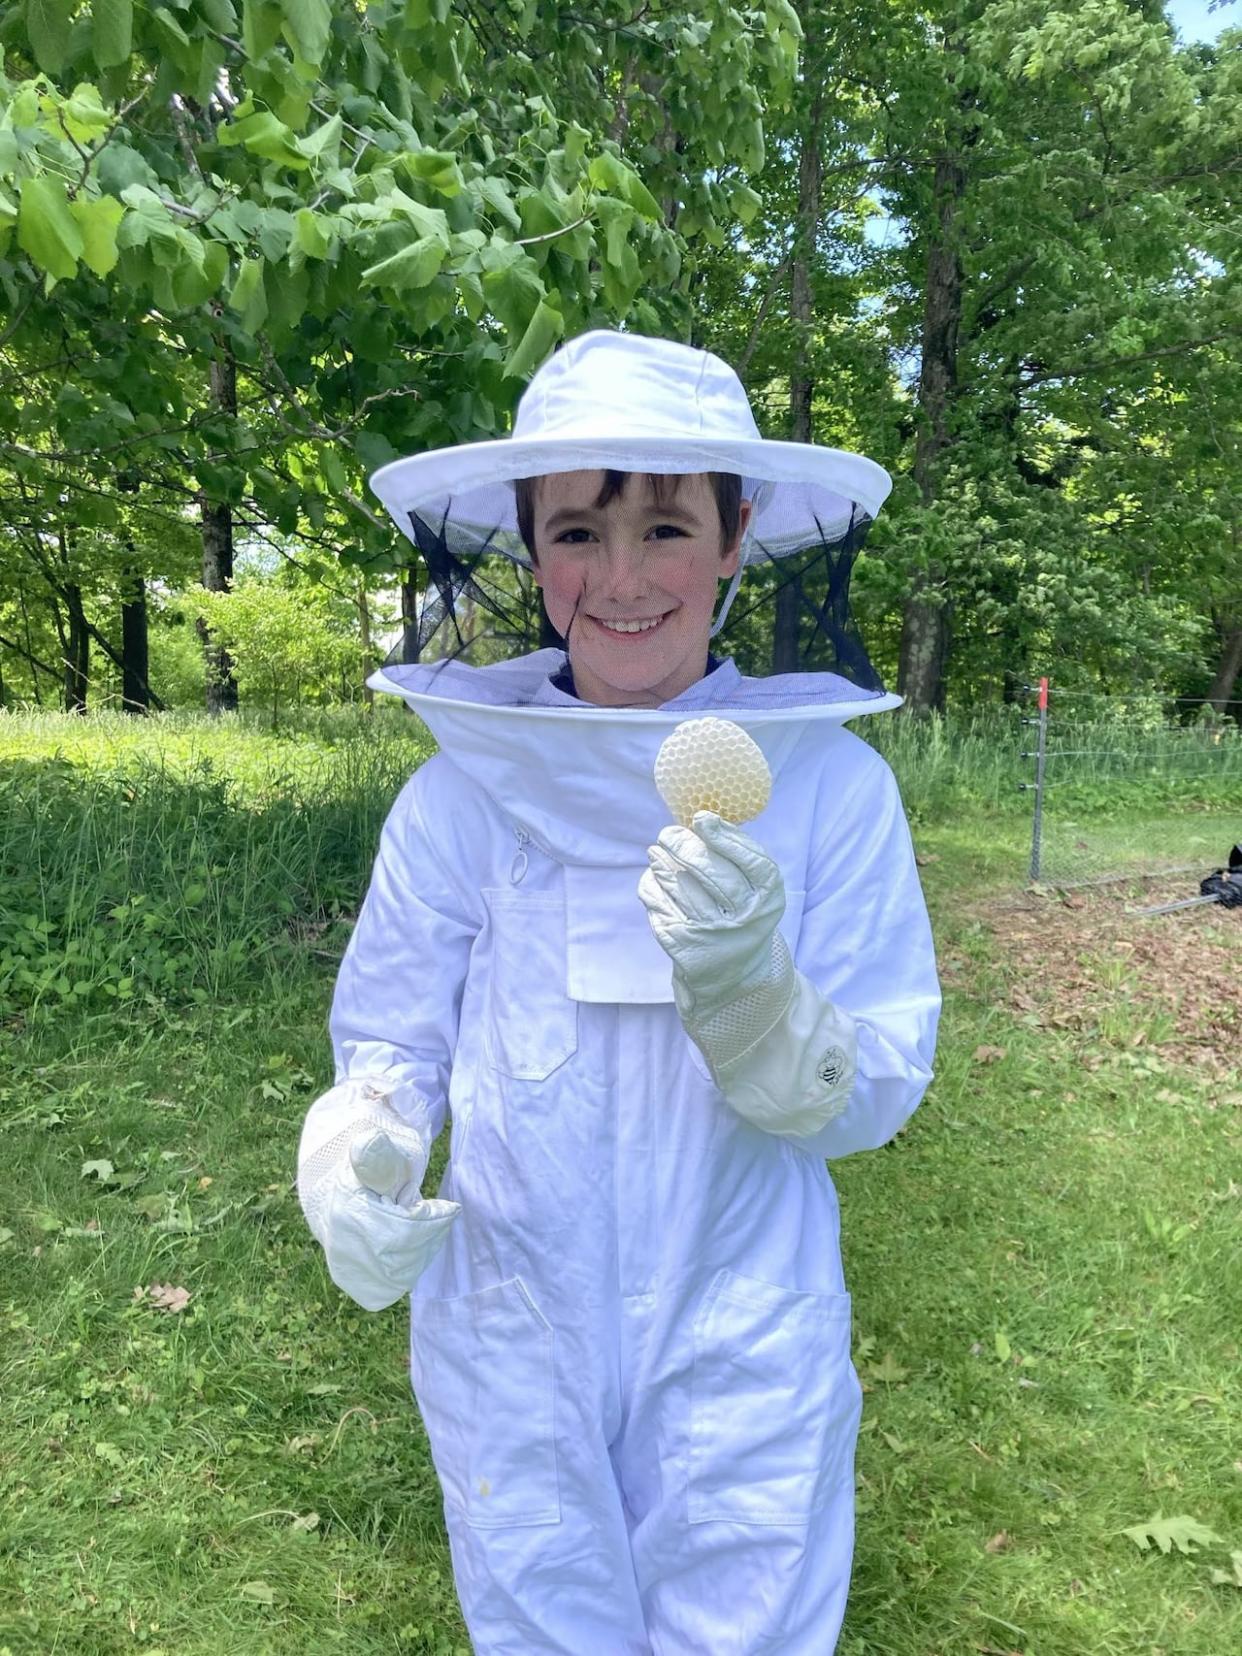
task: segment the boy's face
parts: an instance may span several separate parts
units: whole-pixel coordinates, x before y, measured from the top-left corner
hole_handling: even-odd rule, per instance
[[[636,475],[603,508],[595,505],[604,484],[603,472],[591,470],[548,475],[537,482],[534,509],[535,578],[542,589],[549,619],[566,640],[578,696],[600,706],[655,706],[681,693],[704,675],[719,581],[733,576],[751,505],[742,501],[738,541],[722,551],[721,522],[711,482],[702,474],[682,476],[661,506],[647,477]]]

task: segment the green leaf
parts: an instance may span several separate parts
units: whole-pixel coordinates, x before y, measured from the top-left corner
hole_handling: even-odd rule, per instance
[[[663,216],[657,202],[635,172],[618,157],[608,151],[591,161],[588,168],[588,177],[593,188],[613,195],[626,202],[648,221],[660,222]]]
[[[229,296],[230,307],[239,313],[245,330],[253,336],[259,331],[267,316],[267,302],[264,284],[265,261],[260,258],[243,260],[239,275]]]
[[[1147,1551],[1153,1544],[1166,1556],[1175,1546],[1182,1554],[1190,1554],[1198,1547],[1220,1544],[1223,1538],[1185,1514],[1167,1518],[1158,1513],[1146,1522],[1123,1529],[1121,1533],[1133,1540],[1140,1550]]]
[[[521,219],[511,195],[504,181],[497,177],[489,177],[472,182],[470,189],[475,193],[516,232],[522,231]]]
[[[362,281],[398,289],[425,287],[437,275],[446,257],[447,249],[435,236],[423,236],[397,253],[365,269],[362,274]]]
[[[1012,1354],[1012,1347],[1007,1335],[1002,1331],[997,1331],[994,1342],[996,1356],[1002,1363],[1010,1361]]]
[[[730,194],[730,206],[740,223],[745,226],[753,221],[762,204],[761,196],[752,188],[744,184],[738,184]]]
[[[71,15],[74,9],[74,0],[26,0],[26,24],[31,50],[39,68],[49,75],[58,74],[64,63],[69,45]]]
[[[295,244],[308,258],[321,259],[325,257],[332,245],[333,237],[327,226],[330,221],[308,208],[303,208],[296,215],[294,238]]]
[[[118,260],[117,229],[126,211],[125,206],[113,196],[101,196],[93,199],[79,197],[70,204],[70,210],[81,234],[82,242],[81,259],[101,279],[111,272]]]
[[[103,148],[95,165],[95,175],[101,189],[118,196],[131,184],[141,184],[153,189],[158,183],[158,177],[141,153],[115,139]]]
[[[441,209],[427,207],[398,190],[386,197],[378,204],[390,206],[395,210],[394,217],[398,214],[408,220],[420,237],[437,239],[447,254],[450,246],[450,235],[446,213]]]
[[[132,53],[133,0],[92,0],[91,13],[92,43],[92,55],[97,66],[102,69],[125,63]]]
[[[332,15],[329,0],[280,0],[280,8],[283,16],[285,36],[303,61],[316,68],[321,64],[326,52],[330,36]]]
[[[493,242],[489,247],[483,249],[480,256],[483,267],[482,285],[488,306],[511,337],[517,338],[524,332],[544,295],[545,289],[537,267],[525,251],[514,244]]]
[[[80,1174],[82,1178],[94,1178],[103,1183],[107,1183],[113,1180],[115,1170],[112,1162],[106,1159],[87,1160],[82,1165]]]
[[[196,70],[198,61],[197,43],[191,42],[190,37],[168,10],[154,7],[150,13],[150,21],[159,38],[162,49],[183,72],[189,74]]]
[[[524,378],[530,375],[544,360],[564,333],[564,317],[546,301],[541,300],[520,342],[505,363],[504,376]]]
[[[312,133],[296,141],[299,152],[310,160],[324,160],[328,166],[336,166],[339,156],[339,148],[343,130],[342,117],[338,114],[323,123]]]
[[[280,6],[273,0],[243,0],[242,25],[242,36],[247,58],[254,63],[266,55],[280,37],[283,19]]]
[[[277,1591],[267,1582],[260,1580],[244,1583],[239,1590],[241,1597],[251,1602],[273,1607],[278,1601]]]
[[[240,120],[227,123],[218,130],[218,141],[225,145],[241,144],[249,151],[265,159],[302,170],[309,166],[309,162],[296,143],[292,131],[271,112],[264,110],[247,115]]]
[[[598,218],[605,231],[605,262],[619,269],[623,262],[630,230],[635,220],[635,211],[629,204],[608,196],[601,196],[595,205]]]
[[[344,464],[339,454],[330,446],[322,446],[319,451],[320,464],[323,477],[329,488],[339,495],[348,487],[348,478]]]
[[[60,179],[44,175],[24,180],[21,185],[17,236],[19,245],[40,269],[55,279],[70,278],[76,273],[77,263],[83,252],[82,234],[69,208],[66,187]]]
[[[414,180],[425,183],[442,195],[451,198],[459,194],[464,186],[464,180],[455,156],[447,152],[426,149],[418,152],[407,152],[400,159],[399,165]]]
[[[88,83],[79,83],[69,98],[62,103],[59,110],[59,118],[72,138],[81,143],[89,142],[100,136],[113,125],[114,116],[102,103],[98,89]]]

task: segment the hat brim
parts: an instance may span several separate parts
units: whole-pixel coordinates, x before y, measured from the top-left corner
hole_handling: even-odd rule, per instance
[[[748,563],[785,555],[818,540],[836,540],[861,516],[876,517],[893,484],[885,469],[862,455],[815,445],[771,440],[631,439],[500,438],[398,459],[380,468],[370,479],[371,487],[403,532],[412,539],[412,512],[438,528],[446,521],[463,540],[486,544],[524,560],[517,525],[513,481],[571,471],[612,469],[665,475],[716,472],[740,474],[754,505],[745,552]]]

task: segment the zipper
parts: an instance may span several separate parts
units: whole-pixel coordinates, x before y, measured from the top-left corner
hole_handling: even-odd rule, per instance
[[[526,847],[530,844],[530,835],[518,825],[513,825],[513,830],[517,843],[517,848],[510,870],[510,883],[515,886],[520,885],[525,877],[529,866],[529,859]]]

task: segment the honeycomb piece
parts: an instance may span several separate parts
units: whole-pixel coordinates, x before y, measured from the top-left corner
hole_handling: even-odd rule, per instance
[[[741,824],[759,815],[768,803],[771,789],[771,773],[758,744],[736,723],[716,716],[706,716],[682,722],[662,743],[653,769],[657,788],[676,822],[688,827],[696,810],[713,811],[732,824]]]
[[[369,1129],[357,1135],[350,1146],[350,1158],[354,1173],[365,1188],[380,1196],[393,1199],[412,1176],[413,1169],[410,1157],[391,1138],[383,1129]]]

